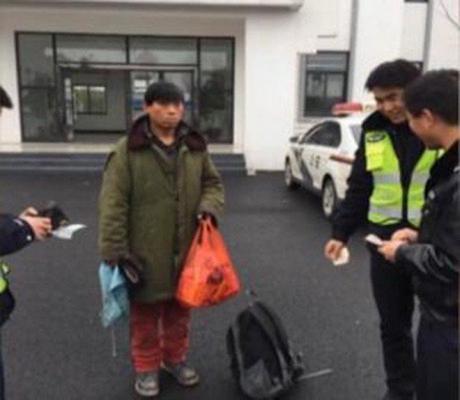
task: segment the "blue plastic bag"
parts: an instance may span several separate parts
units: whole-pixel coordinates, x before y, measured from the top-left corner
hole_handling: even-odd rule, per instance
[[[126,281],[118,266],[112,267],[103,262],[99,266],[99,275],[102,297],[102,304],[101,319],[103,327],[108,327],[120,320],[129,316],[129,301]]]

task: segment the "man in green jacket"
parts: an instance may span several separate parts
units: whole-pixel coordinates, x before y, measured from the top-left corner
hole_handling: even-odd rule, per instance
[[[139,263],[143,266],[142,285],[132,293],[130,325],[131,331],[131,354],[136,374],[135,391],[142,396],[156,396],[159,392],[158,372],[162,367],[184,386],[193,386],[199,382],[198,373],[186,363],[189,340],[190,311],[182,307],[173,297],[183,261],[196,229],[198,217],[209,214],[216,220],[222,211],[224,202],[224,191],[221,179],[208,153],[205,139],[182,121],[184,110],[184,97],[179,88],[169,82],[158,82],[149,86],[145,94],[145,114],[135,121],[127,137],[120,140],[108,156],[100,196],[99,247],[102,258],[111,265],[126,263]]]

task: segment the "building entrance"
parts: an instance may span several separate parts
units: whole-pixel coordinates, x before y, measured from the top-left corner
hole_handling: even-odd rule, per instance
[[[195,122],[194,115],[194,95],[195,91],[194,71],[187,69],[166,70],[162,69],[142,69],[130,70],[122,67],[118,70],[115,66],[110,69],[96,68],[89,70],[62,67],[61,72],[61,120],[63,124],[62,131],[65,141],[104,143],[115,141],[126,132],[133,120],[143,114],[144,94],[150,84],[159,81],[169,81],[174,83],[184,91],[185,109],[184,120],[191,125]]]
[[[234,76],[234,38],[177,37],[153,36],[18,32],[16,36],[17,42],[22,142],[65,142],[84,141],[107,142],[107,138],[119,137],[142,110],[144,92],[150,83],[159,80],[173,81],[184,91],[186,103],[185,119],[215,144],[233,144]]]

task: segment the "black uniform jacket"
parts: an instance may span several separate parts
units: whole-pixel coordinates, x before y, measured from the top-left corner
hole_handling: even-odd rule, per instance
[[[372,173],[366,170],[365,145],[364,133],[373,130],[386,130],[389,134],[399,161],[405,203],[403,207],[403,219],[399,225],[381,226],[369,223],[369,230],[384,239],[388,239],[395,230],[404,227],[410,227],[407,217],[407,194],[410,183],[410,179],[414,169],[425,148],[423,144],[410,129],[407,123],[397,125],[393,124],[379,112],[374,112],[364,122],[360,143],[355,155],[355,159],[348,182],[348,187],[344,201],[339,206],[332,219],[332,238],[346,242],[358,227],[366,223],[368,219],[369,201],[373,191],[373,180]]]
[[[459,146],[458,141],[436,162],[431,171],[431,175],[426,188],[426,201],[423,210],[418,242],[417,244],[400,246],[396,254],[396,259],[399,264],[413,274],[414,288],[420,300],[422,315],[431,320],[448,323],[458,324],[458,307],[459,295],[458,291],[460,263],[460,187]]]
[[[34,240],[34,235],[30,226],[24,221],[14,216],[7,214],[0,214],[0,256],[9,254],[21,249]]]

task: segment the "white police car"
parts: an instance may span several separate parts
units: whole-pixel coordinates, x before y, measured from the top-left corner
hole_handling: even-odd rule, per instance
[[[290,139],[290,145],[285,160],[285,184],[290,189],[295,189],[301,186],[321,195],[324,215],[329,218],[340,201],[344,198],[347,187],[347,179],[351,171],[351,166],[354,160],[354,155],[359,143],[361,132],[361,125],[366,115],[359,116],[335,117],[326,119],[320,123],[316,124],[306,132]]]

